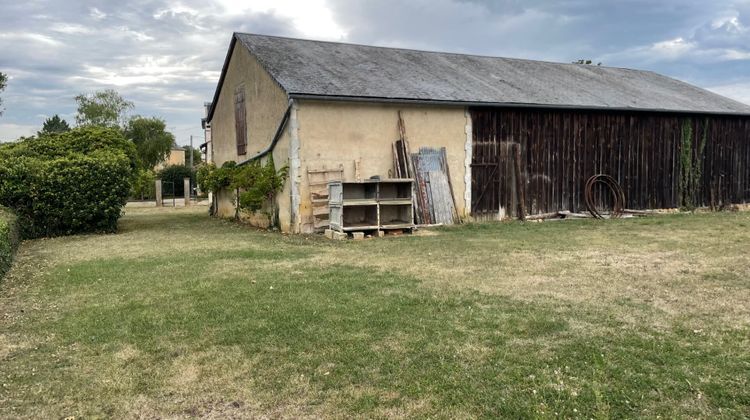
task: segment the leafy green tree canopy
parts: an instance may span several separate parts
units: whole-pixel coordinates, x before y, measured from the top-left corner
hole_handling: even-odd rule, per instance
[[[166,130],[166,124],[164,120],[154,117],[149,118],[145,117],[137,116],[129,120],[125,128],[125,136],[135,144],[140,167],[144,169],[151,169],[159,163],[165,160],[175,140],[174,136]]]
[[[42,130],[37,133],[38,137],[46,134],[61,133],[70,131],[71,128],[67,122],[56,114],[52,117],[46,119],[43,124]]]
[[[78,105],[76,119],[76,123],[81,126],[91,126],[120,127],[124,126],[127,118],[127,113],[134,108],[134,104],[126,100],[117,92],[111,89],[101,91],[97,91],[92,94],[82,94],[74,97]]]

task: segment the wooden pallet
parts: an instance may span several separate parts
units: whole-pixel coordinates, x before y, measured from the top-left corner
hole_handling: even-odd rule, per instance
[[[327,168],[324,166],[318,169],[307,168],[307,177],[311,200],[313,231],[321,231],[329,227],[329,208],[328,204],[329,200],[328,183],[331,181],[339,181],[343,179],[343,164],[335,168]]]

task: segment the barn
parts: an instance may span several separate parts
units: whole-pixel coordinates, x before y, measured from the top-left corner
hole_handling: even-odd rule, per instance
[[[411,149],[428,148],[443,149],[456,212],[463,219],[496,219],[564,210],[583,211],[583,190],[586,179],[595,174],[609,174],[624,189],[627,209],[654,209],[741,203],[750,200],[750,106],[653,72],[621,68],[411,50],[235,33],[232,37],[215,94],[204,122],[211,128],[210,154],[217,166],[229,160],[241,163],[272,158],[278,164],[288,164],[289,177],[283,191],[276,197],[277,221],[284,232],[307,233],[316,230],[315,193],[320,183],[312,174],[337,174],[345,180],[394,175],[394,140],[400,137],[399,115],[403,122]],[[221,191],[215,198],[216,213],[227,218],[235,215],[232,191]],[[517,161],[521,171],[512,170]]]

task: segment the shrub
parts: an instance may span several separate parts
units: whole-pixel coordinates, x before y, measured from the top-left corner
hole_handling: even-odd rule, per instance
[[[12,208],[18,216],[22,237],[52,236],[97,231],[114,232],[130,189],[132,171],[135,166],[135,147],[123,137],[119,130],[96,127],[75,128],[65,133],[28,138],[0,147],[0,204]]]
[[[0,280],[10,267],[14,254],[19,242],[19,235],[16,218],[9,210],[0,207]]]
[[[174,183],[174,195],[178,197],[184,196],[184,178],[191,178],[191,183],[195,184],[195,171],[184,165],[170,165],[161,170],[157,175],[157,178],[161,179],[163,183]],[[165,195],[172,192],[170,188],[166,190],[164,186],[162,190]]]
[[[154,199],[155,195],[155,183],[156,175],[152,170],[146,169],[139,169],[133,179],[131,191],[131,198],[138,200]]]
[[[128,161],[130,167],[134,169],[137,163],[136,150],[134,144],[123,136],[119,129],[88,126],[74,129],[68,132],[47,134],[37,137],[23,138],[16,142],[3,144],[0,148],[0,160],[3,156],[24,157],[29,157],[41,159],[47,159],[59,157],[67,157],[77,154],[88,155],[103,151],[115,151],[124,154]]]

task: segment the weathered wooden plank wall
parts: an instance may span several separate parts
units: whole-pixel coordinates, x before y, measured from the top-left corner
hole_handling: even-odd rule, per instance
[[[671,208],[681,207],[687,202],[699,206],[746,202],[750,201],[750,118],[733,116],[678,115],[661,113],[578,111],[531,109],[474,108],[472,112],[473,142],[472,169],[472,212],[475,217],[495,217],[499,212],[515,217],[518,194],[516,190],[513,166],[513,143],[519,143],[521,150],[522,183],[525,187],[525,207],[528,215],[562,210],[585,211],[583,191],[586,180],[594,174],[603,173],[613,176],[625,190],[627,208],[638,209]],[[608,198],[601,193],[597,200],[605,207]],[[690,182],[689,174],[698,179]]]

